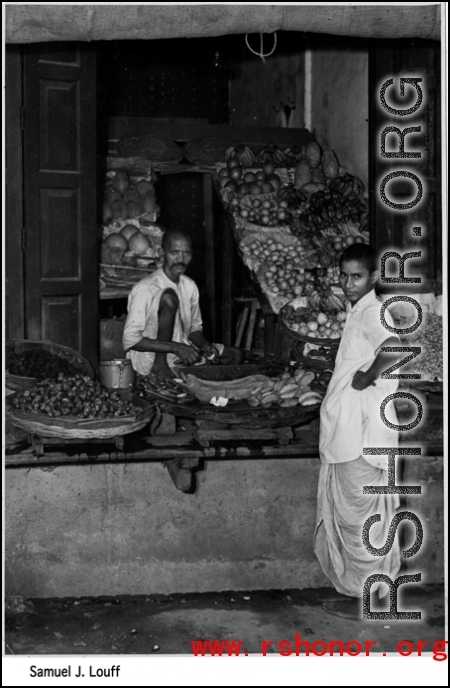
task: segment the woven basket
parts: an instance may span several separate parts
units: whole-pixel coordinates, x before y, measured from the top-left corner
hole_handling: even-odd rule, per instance
[[[293,348],[292,353],[295,361],[305,368],[311,370],[315,372],[323,372],[327,370],[333,371],[335,364],[335,359],[331,360],[325,360],[320,358],[314,357],[304,356],[300,351],[303,345]]]
[[[200,379],[218,381],[228,381],[243,378],[252,375],[262,374],[271,377],[277,375],[286,368],[281,362],[274,362],[267,363],[260,363],[236,365],[214,365],[192,366],[177,366],[174,371],[178,374],[191,374]]]
[[[273,428],[302,425],[319,416],[321,404],[306,407],[298,406],[290,408],[275,406],[265,409],[261,407],[251,408],[246,402],[238,401],[230,401],[226,408],[216,408],[196,400],[189,404],[175,404],[168,402],[157,402],[162,411],[181,418],[193,420],[207,420],[227,425],[233,425],[251,428]]]
[[[92,439],[97,438],[104,439],[127,434],[140,430],[151,421],[155,413],[155,405],[129,392],[118,392],[123,400],[132,402],[141,409],[137,415],[123,416],[111,419],[80,419],[68,416],[64,417],[52,418],[43,415],[24,412],[14,408],[10,401],[11,397],[7,398],[6,407],[8,416],[12,424],[30,433],[46,437],[54,437],[64,439]]]
[[[226,407],[220,408],[195,400],[188,402],[173,403],[165,400],[157,400],[155,395],[155,400],[160,408],[165,412],[183,418],[193,420],[207,420],[223,424],[254,428],[258,428],[295,426],[308,422],[319,415],[320,403],[316,406],[284,408],[276,405],[266,409],[261,407],[251,407],[244,401],[230,400]],[[235,366],[222,366],[208,365],[195,367],[181,366],[176,369],[178,373],[191,373],[200,379],[213,380],[233,380],[255,374],[263,374],[270,377],[278,375],[285,367],[282,362],[275,361],[266,363]]]
[[[313,343],[322,346],[333,347],[337,349],[339,347],[340,339],[335,339],[312,337],[306,336],[299,333],[295,332],[285,325],[281,318],[277,321],[277,326],[285,333],[290,335],[294,339],[306,343]]]
[[[18,354],[35,349],[44,350],[49,352],[65,360],[72,365],[75,370],[80,374],[88,376],[92,379],[94,378],[94,372],[89,362],[77,352],[71,348],[48,341],[36,341],[15,339],[11,342],[6,344],[5,349],[6,370],[5,375],[5,384],[6,388],[14,391],[19,391],[32,388],[38,383],[38,379],[8,374],[8,356],[14,353]]]
[[[295,332],[289,328],[279,319],[276,326],[275,341],[275,357],[287,363],[294,359],[303,366],[312,370],[321,371],[334,368],[334,362],[339,346],[340,340],[334,339],[323,339],[306,337]],[[329,348],[333,354],[332,360],[324,360],[304,355],[304,348],[307,343],[311,343]]]

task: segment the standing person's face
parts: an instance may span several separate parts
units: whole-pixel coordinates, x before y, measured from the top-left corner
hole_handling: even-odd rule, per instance
[[[185,272],[192,259],[192,248],[189,239],[181,238],[171,238],[164,252],[164,258],[163,269],[165,273],[172,281],[177,282],[179,281],[179,276]]]
[[[339,279],[341,286],[348,301],[353,305],[359,301],[364,296],[372,290],[378,278],[378,271],[371,272],[362,262],[355,260],[351,261],[343,261],[340,266],[340,272]]]

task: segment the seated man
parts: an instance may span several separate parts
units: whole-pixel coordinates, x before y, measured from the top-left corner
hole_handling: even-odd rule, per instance
[[[211,344],[203,335],[202,322],[199,306],[199,292],[195,282],[184,274],[192,258],[192,245],[190,236],[181,230],[169,230],[164,233],[162,244],[164,255],[163,267],[138,282],[131,291],[128,300],[128,313],[123,334],[123,345],[137,373],[141,375],[148,375],[151,371],[163,376],[172,376],[171,368],[177,359],[183,364],[192,365],[205,356],[209,359],[220,358],[221,364],[239,364],[243,362],[244,354],[239,348]]]

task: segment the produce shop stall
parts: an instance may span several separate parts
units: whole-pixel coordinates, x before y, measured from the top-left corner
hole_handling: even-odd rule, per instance
[[[195,472],[202,469],[205,460],[258,459],[306,459],[317,456],[320,402],[329,380],[329,371],[315,372],[299,365],[284,366],[280,363],[239,366],[240,370],[222,367],[178,368],[179,377],[172,381],[160,380],[155,375],[140,381],[133,393],[104,388],[92,379],[92,368],[77,353],[50,343],[16,342],[7,353],[7,385],[16,390],[7,396],[7,428],[9,432],[5,459],[7,467],[108,463],[163,462],[177,489],[187,493],[195,489]],[[417,395],[427,404],[427,423],[416,431],[402,434],[401,441],[407,444],[424,443],[424,455],[442,454],[443,437],[443,408],[442,385],[436,378],[442,375],[442,358],[437,316],[427,316],[427,351],[432,362],[422,366],[423,373],[430,381],[414,382],[403,387]],[[411,413],[407,403],[398,399],[396,407],[400,422],[409,422]],[[176,417],[179,422],[172,434],[160,430],[165,417]]]
[[[368,218],[368,205],[362,181],[340,166],[334,152],[329,149],[322,151],[315,140],[306,145],[283,149],[271,144],[255,152],[248,146],[231,147],[227,150],[225,163],[217,164],[214,179],[214,187],[222,204],[227,224],[262,305],[267,324],[266,353],[280,353],[280,346],[287,355],[284,339],[303,341],[302,356],[304,363],[309,356],[316,363],[326,363],[333,360],[346,317],[343,293],[338,282],[338,261],[343,248],[355,242],[369,243]],[[279,324],[275,343],[274,322],[276,318]]]
[[[50,383],[38,378],[36,365],[48,376],[47,362],[34,360],[34,370],[21,365],[8,377],[33,377],[33,388],[15,387],[8,401],[6,449],[6,573],[9,592],[31,598],[263,589],[327,586],[312,546],[316,509],[320,401],[325,392],[344,320],[336,273],[337,260],[347,241],[367,239],[367,194],[381,174],[375,152],[383,122],[374,102],[380,82],[403,69],[427,76],[427,122],[421,136],[408,137],[409,146],[425,149],[427,192],[439,191],[437,121],[439,102],[428,90],[440,82],[435,48],[400,45],[377,50],[374,23],[363,9],[358,25],[371,40],[326,35],[336,24],[325,10],[320,26],[284,20],[274,24],[267,20],[278,8],[258,7],[244,26],[232,6],[221,15],[236,15],[226,31],[200,8],[197,14],[208,23],[208,39],[187,20],[168,22],[162,7],[155,41],[155,25],[124,5],[122,15],[133,14],[141,40],[132,40],[131,32],[98,34],[99,22],[88,16],[93,35],[49,9],[52,20],[30,21],[28,7],[22,14],[29,34],[10,26],[10,37],[24,44],[6,47],[7,150],[6,305],[7,340],[54,341],[85,357],[92,369],[58,370]],[[234,345],[243,297],[257,298],[266,322],[242,370],[226,381],[212,365],[209,380],[187,369],[170,384],[153,378],[124,392],[99,386],[100,363],[124,359],[120,336],[130,288],[160,265],[162,229],[178,226],[192,233],[197,251],[188,273],[199,285],[207,338]],[[443,582],[441,553],[443,424],[442,368],[437,361],[440,321],[424,321],[433,355],[420,357],[428,386],[405,386],[423,402],[427,415],[415,430],[400,437],[403,445],[420,443],[423,459],[403,463],[405,484],[422,484],[421,520],[436,527],[415,562],[431,584]],[[370,241],[400,248],[410,226],[400,226],[396,212],[379,221],[372,197]],[[434,228],[413,245],[425,249],[431,277],[435,271],[432,243],[438,244],[439,201],[437,192],[415,224]],[[277,48],[264,62],[247,49],[244,33],[277,30]],[[396,35],[415,35],[403,9],[394,23],[382,9],[375,18]],[[420,8],[420,36],[437,36],[434,14],[426,28]],[[71,29],[75,43],[59,43],[55,20],[64,19],[63,41]],[[411,421],[411,410],[399,401],[396,409],[401,421]],[[405,506],[415,512],[418,498],[405,496]],[[35,27],[42,30],[37,44],[28,44]],[[248,35],[249,45],[258,49],[258,36]],[[345,17],[353,26],[356,13],[351,9]],[[265,356],[259,354],[265,331]],[[271,35],[262,40],[271,49]]]
[[[165,453],[189,440],[189,462],[171,461],[170,470],[176,484],[191,487],[192,473],[201,458],[232,456],[237,444],[243,456],[317,456],[319,407],[329,382],[346,317],[346,306],[338,281],[338,263],[341,250],[355,242],[369,242],[368,207],[361,180],[340,165],[334,150],[322,149],[307,131],[304,145],[238,143],[235,137],[211,136],[189,139],[184,145],[154,134],[126,134],[116,141],[107,159],[103,190],[99,283],[100,299],[125,299],[135,283],[161,265],[163,227],[159,224],[158,181],[163,175],[184,173],[201,174],[204,178],[206,239],[212,241],[218,226],[224,225],[249,276],[266,320],[265,358],[231,370],[221,370],[219,365],[180,371],[171,383],[151,376],[134,389],[134,375],[127,389],[115,390],[112,381],[92,382],[93,372],[57,370],[56,382],[38,381],[17,387],[7,406],[13,423],[29,434],[35,457],[26,448],[22,457],[8,461],[63,461],[64,445],[115,444],[116,457],[143,460],[168,460]],[[417,337],[429,336],[429,355],[422,358],[424,394],[433,395],[433,408],[440,417],[439,395],[442,378],[442,360],[439,356],[443,320],[431,308]],[[229,310],[230,291],[223,289],[224,310]],[[16,343],[11,355],[20,355],[26,343]],[[62,349],[50,344],[50,348],[62,361]],[[17,360],[17,372],[24,371],[25,362]],[[212,193],[215,197],[219,215],[214,215]],[[406,314],[393,312],[404,323]],[[113,433],[114,418],[122,419]],[[103,359],[101,365],[120,363]],[[408,414],[399,403],[397,412]],[[255,139],[268,133],[260,130]],[[14,373],[7,376],[12,385]],[[60,451],[49,451],[56,444]]]

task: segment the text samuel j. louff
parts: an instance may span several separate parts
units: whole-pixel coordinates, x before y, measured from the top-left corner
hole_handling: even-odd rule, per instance
[[[70,677],[73,675],[76,678],[81,678],[85,676],[81,666],[77,667],[75,672],[72,674],[72,666],[70,665],[65,668],[39,668],[35,665],[30,665],[30,677]],[[87,675],[90,677],[119,677],[120,665],[113,665],[109,668],[96,668],[92,666],[89,666],[89,672]]]

